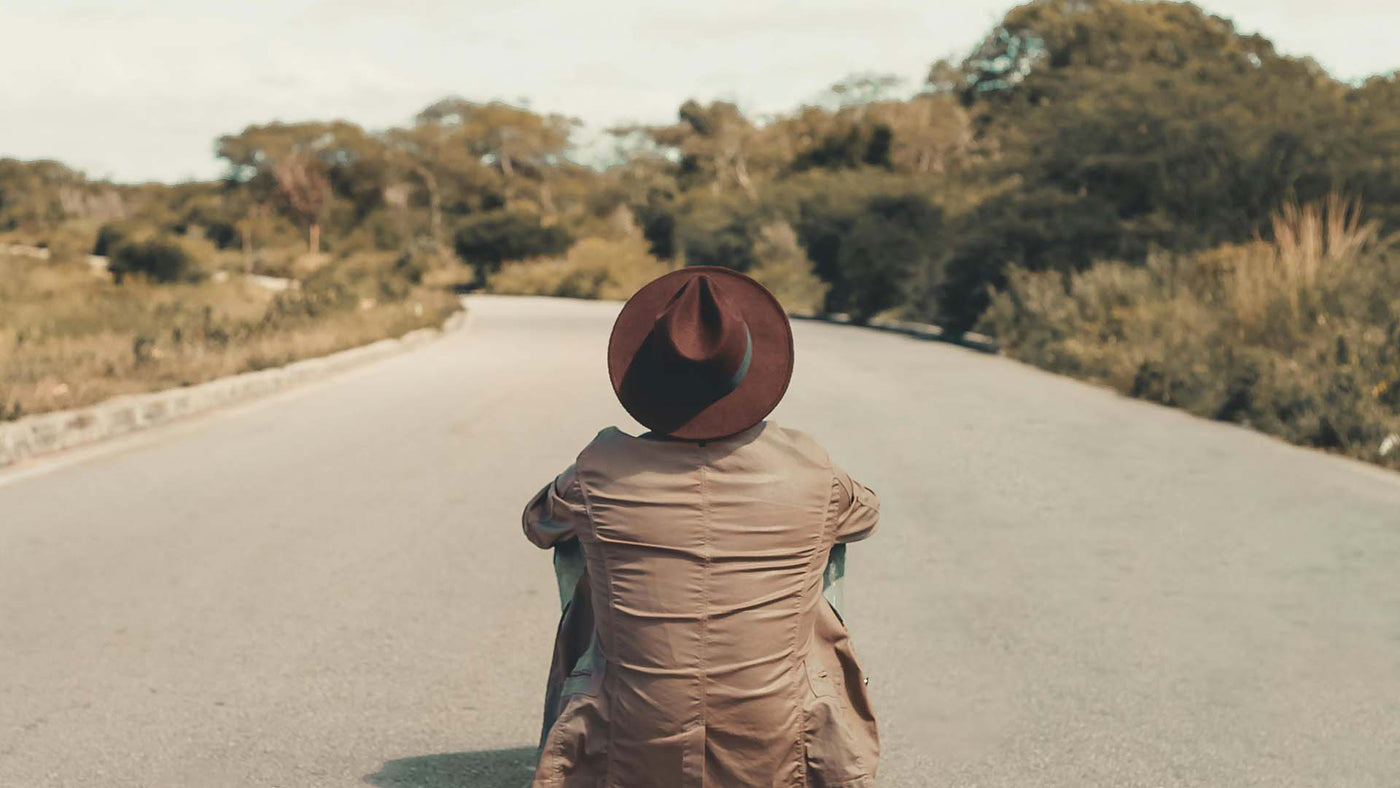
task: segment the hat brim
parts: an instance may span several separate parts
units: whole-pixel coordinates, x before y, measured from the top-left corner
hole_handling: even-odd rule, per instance
[[[794,351],[790,322],[783,307],[768,290],[751,278],[729,268],[697,265],[668,273],[645,285],[623,307],[613,327],[608,349],[608,364],[612,387],[622,405],[633,418],[653,431],[688,440],[710,440],[738,433],[762,421],[777,405],[786,392],[793,371]],[[650,382],[647,375],[629,374],[660,313],[686,282],[702,274],[716,281],[743,316],[752,342],[752,357],[747,374],[730,393],[695,408],[680,406],[665,393],[665,386]]]

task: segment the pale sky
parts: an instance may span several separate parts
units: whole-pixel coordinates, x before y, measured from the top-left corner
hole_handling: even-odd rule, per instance
[[[792,109],[850,72],[895,72],[915,88],[934,59],[965,54],[1012,6],[1003,0],[862,0],[712,0],[682,3],[653,0],[501,0],[491,3],[457,0],[107,0],[0,0],[0,157],[56,158],[96,176],[128,181],[210,178],[223,171],[213,154],[214,138],[259,122],[342,118],[376,129],[408,122],[418,109],[444,95],[528,103],[533,109],[577,115],[593,131],[622,122],[669,122],[684,99],[729,99],[757,115]],[[1390,0],[1210,0],[1204,7],[1234,19],[1240,30],[1262,32],[1287,54],[1312,56],[1337,77],[1355,79],[1400,68],[1400,2]]]

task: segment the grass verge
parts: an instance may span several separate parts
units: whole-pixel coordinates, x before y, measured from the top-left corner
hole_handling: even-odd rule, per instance
[[[190,385],[233,374],[278,366],[301,359],[319,356],[442,323],[458,304],[450,293],[421,285],[422,273],[395,255],[357,255],[333,261],[291,290],[274,293],[239,276],[193,283],[157,284],[132,276],[119,285],[82,263],[61,263],[0,254],[0,420],[12,420],[37,413],[85,406],[118,395]]]
[[[1188,256],[1156,256],[1144,268],[1106,261],[1067,276],[1053,272],[1012,271],[1007,288],[996,294],[980,326],[995,335],[1009,355],[1046,369],[1107,384],[1129,395],[1185,409],[1205,417],[1244,424],[1299,444],[1335,451],[1400,470],[1400,242],[1378,237],[1376,226],[1359,220],[1360,206],[1334,197],[1321,204],[1287,207],[1274,218],[1272,240],[1227,246]]]

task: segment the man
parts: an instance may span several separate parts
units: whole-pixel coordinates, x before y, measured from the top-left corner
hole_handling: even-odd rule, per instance
[[[833,548],[869,536],[878,519],[878,499],[869,489],[849,478],[810,437],[763,420],[785,394],[794,364],[789,320],[775,298],[756,281],[726,268],[692,267],[666,274],[642,288],[622,309],[609,340],[608,363],[612,385],[624,408],[651,432],[638,436],[606,428],[579,454],[576,462],[531,500],[523,516],[524,533],[539,548],[555,547],[562,593],[568,599],[556,639],[535,788],[744,788],[766,786],[861,788],[872,787],[878,758],[877,731],[861,672],[840,616],[821,594]]]

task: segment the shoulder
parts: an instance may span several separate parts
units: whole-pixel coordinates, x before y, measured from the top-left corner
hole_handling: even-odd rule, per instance
[[[828,453],[813,437],[802,431],[782,426],[770,421],[766,425],[762,436],[765,441],[796,458],[803,460],[812,465],[829,468],[832,464]]]
[[[579,453],[576,460],[576,465],[582,466],[591,464],[602,458],[613,456],[628,449],[635,439],[630,436],[615,426],[609,426],[600,430],[595,436]]]
[[[597,447],[604,447],[621,444],[626,441],[631,440],[631,437],[615,426],[609,426],[600,430],[585,448],[584,451]]]

